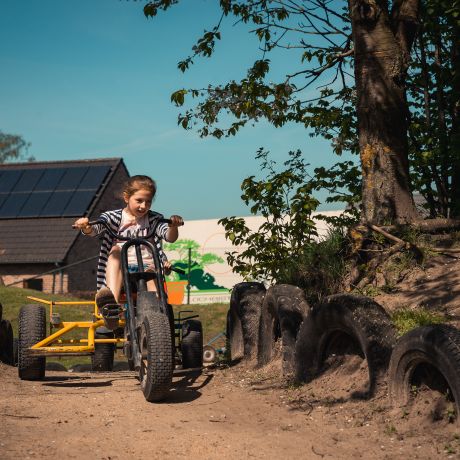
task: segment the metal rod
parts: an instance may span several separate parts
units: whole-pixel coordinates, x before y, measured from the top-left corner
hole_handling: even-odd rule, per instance
[[[190,303],[190,292],[191,288],[190,283],[191,262],[191,248],[188,248],[188,261],[187,280],[187,305],[191,304]]]
[[[22,283],[22,282],[32,280],[40,277],[44,275],[55,273],[62,271],[64,269],[84,263],[98,258],[100,256],[94,256],[87,258],[58,268],[48,271],[42,273],[31,277],[29,278],[23,278],[7,285],[4,287],[7,287]]]

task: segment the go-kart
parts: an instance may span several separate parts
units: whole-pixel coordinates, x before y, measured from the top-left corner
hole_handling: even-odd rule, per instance
[[[91,225],[102,224],[112,237],[125,242],[121,250],[121,255],[124,295],[119,304],[109,306],[111,311],[117,311],[118,327],[111,330],[104,326],[105,320],[94,301],[83,302],[49,301],[34,297],[27,297],[38,303],[26,305],[21,308],[19,317],[18,364],[19,378],[26,380],[39,380],[45,377],[46,357],[59,356],[92,355],[92,370],[105,371],[112,371],[115,348],[122,348],[130,369],[136,371],[146,400],[151,401],[161,401],[168,395],[172,382],[173,371],[176,365],[180,365],[184,368],[198,368],[202,366],[203,352],[202,326],[196,315],[183,316],[191,311],[180,311],[174,319],[173,308],[168,302],[165,279],[157,248],[149,240],[153,235],[157,226],[162,222],[170,223],[168,219],[158,219],[150,234],[144,237],[128,238],[114,233],[104,220],[91,221]],[[75,307],[92,305],[92,318],[87,321],[62,321],[56,307]],[[142,245],[150,249],[153,257],[154,270],[145,272],[141,249]],[[128,271],[128,248],[135,247],[138,270],[134,272]],[[75,329],[87,329],[87,338],[63,338]],[[49,305],[49,335],[47,335],[45,306],[41,304]],[[147,291],[147,283],[151,280],[155,283],[156,291]],[[172,269],[182,273],[180,269]]]

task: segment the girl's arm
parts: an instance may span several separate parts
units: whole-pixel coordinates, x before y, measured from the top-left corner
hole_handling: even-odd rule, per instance
[[[168,224],[168,228],[166,233],[165,238],[166,241],[171,243],[176,241],[179,235],[178,228],[180,226],[184,224],[182,217],[177,215],[172,215],[170,218],[171,222],[172,223]]]

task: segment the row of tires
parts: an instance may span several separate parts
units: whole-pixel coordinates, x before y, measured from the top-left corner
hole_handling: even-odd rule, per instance
[[[283,374],[293,376],[297,382],[309,382],[319,375],[328,356],[334,353],[359,355],[366,360],[368,368],[368,389],[361,397],[372,397],[381,378],[386,377],[393,406],[403,406],[408,403],[412,387],[423,374],[430,375],[434,387],[454,400],[458,415],[460,396],[460,330],[447,325],[433,325],[416,328],[399,338],[390,317],[378,303],[366,297],[348,294],[333,295],[311,308],[300,288],[289,285],[275,285],[266,290],[261,283],[239,283],[233,289],[227,319],[227,336],[231,360],[246,359],[255,361],[258,366],[265,365],[281,353]]]

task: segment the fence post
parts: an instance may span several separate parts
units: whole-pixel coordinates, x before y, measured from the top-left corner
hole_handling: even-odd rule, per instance
[[[187,280],[187,305],[191,304],[190,303],[190,290],[191,288],[190,283],[191,255],[191,248],[188,248],[188,261]]]

